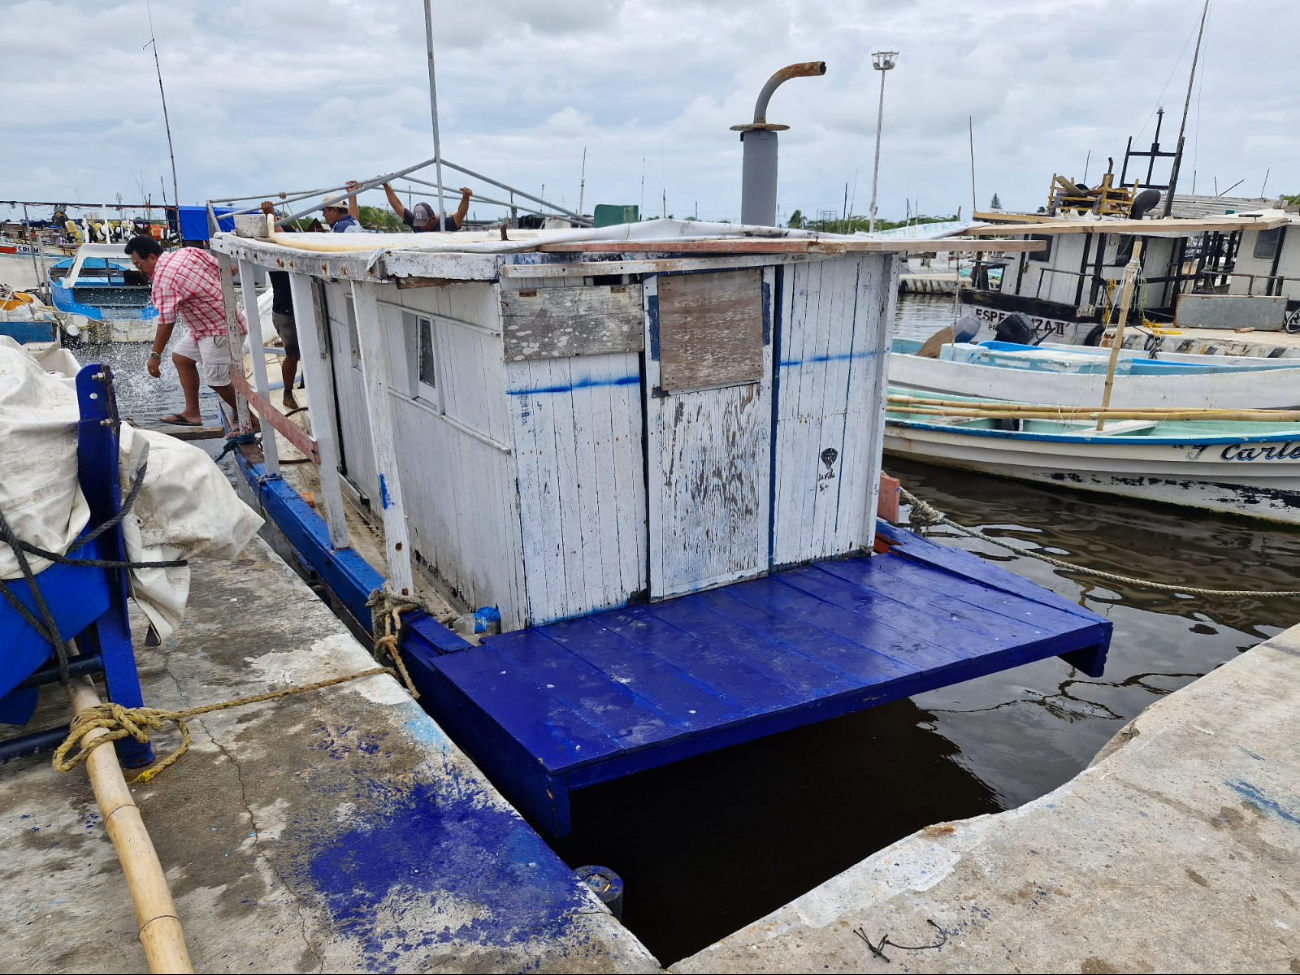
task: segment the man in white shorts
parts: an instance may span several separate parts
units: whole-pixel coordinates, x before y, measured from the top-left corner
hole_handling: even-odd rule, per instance
[[[158,242],[147,236],[135,236],[127,243],[125,249],[135,267],[151,281],[153,302],[158,311],[158,323],[147,366],[148,373],[157,379],[161,373],[161,357],[179,318],[183,319],[187,331],[173,348],[172,357],[185,399],[185,407],[181,412],[162,417],[161,422],[178,425],[202,426],[199,402],[200,381],[211,388],[235,411],[236,401],[230,375],[232,356],[222,293],[219,265],[211,254],[202,249],[186,247],[164,253]],[[242,311],[237,309],[238,322],[241,333],[246,333]]]

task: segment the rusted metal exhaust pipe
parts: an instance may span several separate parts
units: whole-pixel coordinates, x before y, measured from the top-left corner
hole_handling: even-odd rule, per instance
[[[744,146],[742,178],[742,223],[769,226],[776,223],[778,159],[778,132],[790,128],[786,125],[768,124],[766,118],[768,103],[776,88],[791,78],[820,76],[826,73],[825,61],[815,61],[790,65],[774,73],[763,87],[756,102],[753,123],[733,126],[732,131],[738,131]]]

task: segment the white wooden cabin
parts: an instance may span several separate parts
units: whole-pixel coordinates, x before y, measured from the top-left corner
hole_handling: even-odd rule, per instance
[[[348,545],[341,498],[348,493],[384,525],[389,581],[398,592],[411,592],[415,571],[438,581],[469,606],[497,606],[506,631],[646,599],[656,600],[764,574],[775,568],[871,549],[874,537],[886,390],[886,359],[894,313],[899,255],[909,243],[826,238],[771,229],[757,239],[720,228],[665,221],[593,231],[512,233],[506,244],[494,232],[447,236],[274,234],[271,242],[218,234],[212,248],[236,259],[246,276],[257,266],[291,271],[314,437],[319,445],[324,510],[336,549]]]

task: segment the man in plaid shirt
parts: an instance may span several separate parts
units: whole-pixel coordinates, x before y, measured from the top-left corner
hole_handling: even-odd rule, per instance
[[[153,302],[159,313],[157,328],[147,366],[150,375],[159,379],[162,353],[171,337],[178,318],[184,321],[186,331],[173,350],[172,357],[185,398],[184,411],[160,418],[165,423],[192,426],[202,426],[199,398],[200,380],[208,385],[234,410],[236,402],[230,375],[232,355],[226,321],[219,266],[215,258],[203,249],[186,247],[164,253],[158,242],[147,236],[135,236],[127,243],[125,249],[135,267],[151,281]],[[242,310],[236,308],[240,333],[246,333]]]

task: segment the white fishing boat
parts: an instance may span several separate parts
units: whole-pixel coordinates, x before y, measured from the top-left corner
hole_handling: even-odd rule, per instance
[[[893,399],[886,417],[884,452],[935,464],[1148,501],[1152,501],[1300,525],[1300,423],[1219,419],[1190,420],[1112,419],[1099,430],[1096,419],[1063,413],[1057,418],[995,415],[1007,404],[976,398],[915,395],[917,399],[963,403],[949,412],[968,415],[933,415],[907,411],[927,408]],[[910,392],[893,387],[890,395]]]
[[[897,337],[893,342],[889,368],[890,384],[911,390],[1001,400],[1054,404],[1070,408],[1095,408],[1102,403],[1110,350],[1079,346],[1044,347],[993,341],[979,344],[959,342],[942,344],[937,358],[917,355],[923,342]],[[1295,360],[1193,355],[1162,356],[1154,359],[1139,351],[1124,350],[1115,367],[1121,381],[1114,384],[1110,405],[1115,408],[1204,407],[1224,409],[1292,408],[1300,404],[1300,364],[1291,364]]]

